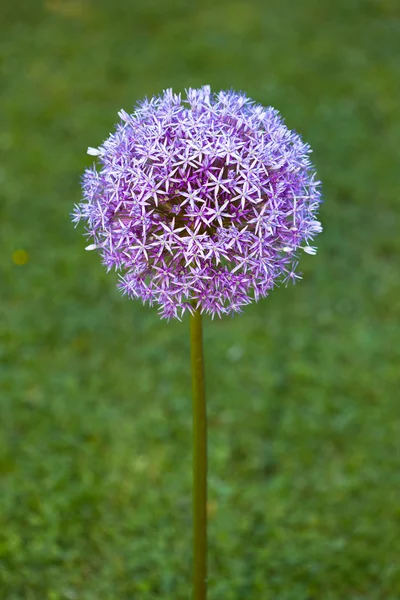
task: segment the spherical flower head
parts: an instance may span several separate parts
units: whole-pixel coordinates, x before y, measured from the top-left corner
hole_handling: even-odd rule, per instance
[[[310,148],[295,132],[288,130],[276,109],[259,106],[243,94],[231,91],[212,94],[208,85],[198,89],[188,89],[185,99],[169,90],[139,104],[133,113],[119,112],[120,121],[114,133],[97,149],[89,148],[88,153],[98,157],[99,165],[86,170],[83,179],[84,201],[77,205],[73,214],[73,221],[85,220],[92,243],[87,249],[98,249],[108,270],[115,267],[120,273],[119,287],[130,297],[157,304],[162,318],[180,318],[185,311],[193,312],[195,307],[214,316],[240,311],[244,305],[267,295],[276,283],[296,280],[297,255],[300,248],[311,255],[317,250],[308,244],[323,229],[315,217],[321,200],[313,166],[309,160]]]

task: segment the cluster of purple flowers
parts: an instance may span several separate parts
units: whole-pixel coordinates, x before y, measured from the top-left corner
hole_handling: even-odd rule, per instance
[[[289,130],[276,110],[257,105],[243,94],[231,91],[212,94],[208,85],[199,89],[188,89],[185,99],[169,90],[138,105],[132,115],[120,110],[116,131],[97,149],[89,148],[88,153],[99,157],[100,168],[87,169],[83,179],[84,201],[75,207],[72,219],[77,223],[83,218],[93,242],[87,249],[98,249],[107,268],[120,270],[120,288],[131,297],[159,305],[162,318],[178,318],[195,307],[215,317],[241,310],[242,306],[267,295],[275,283],[298,279],[296,251],[300,248],[312,255],[316,249],[308,243],[323,229],[316,216],[321,201],[318,182],[309,159],[310,149],[295,132]]]

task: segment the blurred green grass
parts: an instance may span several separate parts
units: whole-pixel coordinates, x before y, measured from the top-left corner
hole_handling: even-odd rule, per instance
[[[85,153],[87,145],[97,146],[113,128],[117,110],[170,86],[178,90],[208,83],[216,90],[232,87],[282,111],[289,127],[297,129],[312,146],[326,201],[320,213],[325,229],[317,256],[302,258],[303,281],[296,286],[274,291],[268,299],[246,309],[242,316],[206,324],[210,454],[210,600],[398,600],[400,596],[400,478],[399,335],[400,299],[399,266],[400,10],[397,0],[281,1],[205,1],[198,5],[180,0],[97,1],[69,0],[17,3],[6,0],[1,8],[0,217],[1,240],[0,371],[2,427],[0,434],[1,504],[0,537],[0,597],[5,600],[178,600],[190,597],[191,483],[190,431],[191,413],[187,323],[160,322],[155,311],[122,298],[94,255],[84,252],[83,230],[73,231],[68,215],[80,196],[79,177],[91,160]]]

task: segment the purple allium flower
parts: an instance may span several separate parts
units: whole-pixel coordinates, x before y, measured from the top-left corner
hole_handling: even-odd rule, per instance
[[[240,311],[242,306],[267,295],[276,282],[296,281],[297,251],[300,247],[309,254],[315,254],[316,249],[308,243],[323,229],[315,217],[321,201],[318,182],[308,155],[312,151],[295,132],[289,130],[276,110],[257,105],[243,94],[231,91],[212,94],[208,85],[198,89],[188,89],[185,99],[169,90],[138,105],[132,115],[120,110],[116,131],[97,149],[89,148],[88,153],[98,157],[100,168],[87,169],[83,178],[84,202],[77,205],[73,214],[73,222],[86,221],[88,234],[94,241],[87,249],[98,249],[108,270],[114,268],[121,272],[119,287],[131,297],[159,305],[161,316],[180,318],[185,311],[193,312],[193,306],[214,316]]]

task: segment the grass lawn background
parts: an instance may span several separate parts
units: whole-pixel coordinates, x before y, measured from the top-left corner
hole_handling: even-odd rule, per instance
[[[320,216],[326,231],[318,239],[318,256],[302,256],[303,280],[297,286],[277,289],[266,300],[246,308],[243,315],[205,324],[209,425],[210,600],[400,600],[400,282],[399,278],[400,8],[397,0],[288,0],[206,1],[196,4],[180,0],[97,1],[59,0],[16,2],[4,0],[1,7],[0,189],[1,283],[0,324],[0,474],[0,598],[7,600],[185,600],[191,596],[191,410],[188,323],[159,321],[156,311],[121,297],[115,286],[116,274],[106,275],[95,254],[84,252],[83,226],[74,231],[68,216],[80,196],[79,176],[92,160],[85,153],[87,146],[98,146],[113,129],[119,108],[130,109],[136,100],[171,86],[178,91],[208,83],[215,90],[233,88],[281,111],[287,122],[311,144],[325,199]]]

